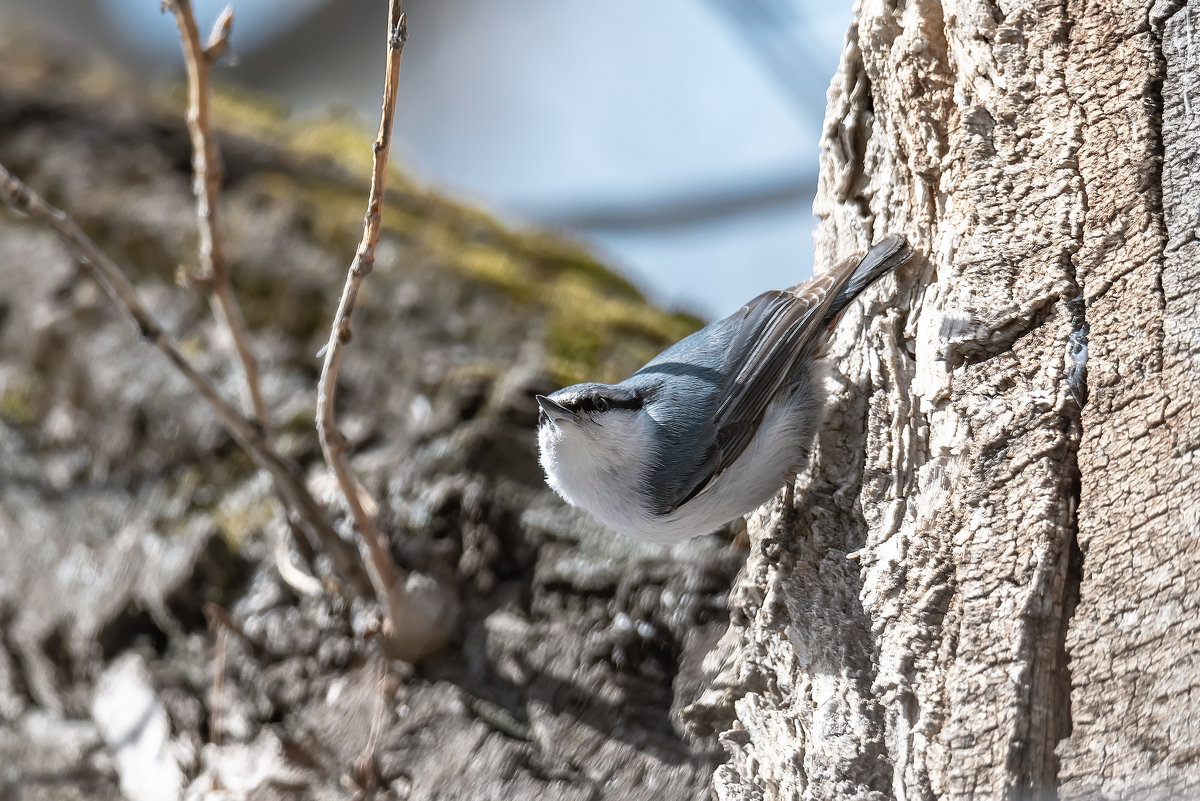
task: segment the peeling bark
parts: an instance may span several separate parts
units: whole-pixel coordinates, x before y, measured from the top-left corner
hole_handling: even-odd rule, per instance
[[[922,257],[877,288],[843,321],[830,357],[838,364],[828,419],[795,510],[767,507],[750,522],[751,537],[785,543],[777,559],[754,553],[737,590],[722,692],[702,701],[711,718],[725,721],[728,760],[713,780],[718,798],[1120,798],[1185,793],[1200,786],[1200,620],[1186,578],[1198,568],[1200,398],[1200,274],[1195,197],[1200,177],[1192,167],[1200,136],[1188,87],[1198,86],[1187,6],[1076,2],[1006,5],[919,0],[899,5],[862,1],[831,90],[823,140],[817,240],[819,263],[832,264],[890,233],[905,233]]]

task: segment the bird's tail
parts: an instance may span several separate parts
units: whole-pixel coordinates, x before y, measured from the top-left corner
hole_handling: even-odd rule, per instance
[[[913,256],[913,251],[903,236],[893,235],[884,239],[872,247],[860,261],[849,279],[840,290],[828,308],[823,319],[823,325],[830,326],[834,324],[842,311],[864,290],[882,276],[908,261]]]

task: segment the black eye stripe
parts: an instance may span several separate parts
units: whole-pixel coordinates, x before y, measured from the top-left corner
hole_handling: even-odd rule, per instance
[[[617,397],[597,395],[585,395],[565,404],[574,411],[585,412],[602,412],[612,409],[636,410],[641,408],[643,404],[640,398],[632,394],[627,397]]]

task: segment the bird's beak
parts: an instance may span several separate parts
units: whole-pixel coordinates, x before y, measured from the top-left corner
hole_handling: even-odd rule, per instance
[[[547,397],[542,395],[536,395],[535,397],[542,410],[556,423],[566,420],[576,421],[579,418],[577,414]]]

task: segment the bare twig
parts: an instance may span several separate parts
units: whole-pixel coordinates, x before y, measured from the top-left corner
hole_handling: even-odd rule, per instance
[[[329,554],[339,575],[361,593],[370,592],[358,555],[326,522],[321,509],[304,484],[298,467],[280,455],[270,443],[259,423],[246,418],[220,394],[207,377],[196,369],[184,355],[177,344],[144,306],[122,271],[63,211],[49,204],[0,164],[0,195],[9,205],[51,228],[118,306],[125,309],[144,338],[161,351],[213,410],[234,439],[271,478],[293,526],[299,528],[311,542]]]
[[[209,628],[215,636],[213,664],[213,677],[210,689],[209,742],[219,746],[221,742],[221,732],[223,728],[224,694],[228,627],[224,624],[233,622],[222,608],[220,615],[214,612],[219,608],[216,604],[210,603],[205,605],[204,611],[208,620]]]
[[[223,166],[216,138],[212,133],[211,92],[211,68],[227,51],[234,18],[232,7],[227,7],[214,24],[207,43],[201,45],[199,32],[190,0],[164,0],[163,7],[171,11],[178,27],[188,75],[189,97],[187,119],[193,154],[193,191],[195,196],[199,237],[199,272],[187,275],[188,281],[206,292],[215,317],[228,331],[243,372],[250,406],[266,437],[270,437],[270,415],[262,395],[259,365],[251,348],[243,316],[232,287],[222,244],[222,235],[219,225],[219,196],[223,174]],[[290,516],[288,522],[294,539],[302,553],[311,550],[310,544]],[[303,574],[288,562],[279,562],[283,579],[294,586],[292,579]],[[286,543],[280,539],[277,550],[287,551]],[[309,578],[306,587],[316,580]]]
[[[363,234],[349,269],[324,356],[317,397],[317,427],[323,452],[349,505],[355,524],[362,535],[369,556],[367,567],[378,596],[388,610],[387,640],[393,655],[408,659],[416,659],[439,650],[449,635],[449,603],[436,583],[431,581],[415,582],[392,561],[387,541],[366,511],[360,488],[345,460],[345,439],[335,422],[335,402],[339,373],[345,346],[352,338],[351,319],[359,289],[374,265],[374,256],[380,233],[381,212],[403,46],[408,35],[402,0],[390,0],[385,81],[380,127],[373,145],[373,168]]]
[[[356,524],[363,535],[372,557],[372,580],[381,599],[387,597],[388,591],[400,578],[399,570],[392,561],[384,539],[365,510],[359,488],[344,459],[345,438],[336,426],[334,404],[345,344],[352,338],[351,320],[358,292],[365,277],[373,268],[381,221],[381,209],[396,98],[401,53],[406,34],[406,19],[398,11],[402,1],[390,0],[389,35],[383,109],[379,133],[374,144],[373,171],[363,234],[348,273],[325,353],[318,389],[317,408],[317,426],[323,452],[348,502]]]
[[[212,134],[211,89],[210,77],[212,65],[226,52],[233,21],[233,7],[227,7],[215,23],[207,44],[202,44],[190,0],[164,0],[163,6],[172,12],[179,30],[188,74],[189,98],[187,121],[193,152],[193,189],[196,200],[200,265],[199,272],[190,279],[207,292],[214,314],[227,327],[242,368],[253,414],[265,429],[269,431],[269,415],[262,395],[259,367],[251,349],[244,319],[231,285],[220,232],[218,199],[223,175],[223,167],[216,139]]]
[[[358,786],[369,796],[377,789],[379,777],[376,762],[379,743],[387,713],[388,685],[387,665],[382,659],[378,660],[375,702],[372,711],[368,739],[363,749],[356,758],[354,764],[354,779]]]
[[[298,594],[313,597],[320,595],[324,589],[319,580],[302,570],[292,563],[286,538],[277,535],[273,551],[276,567],[282,580]],[[307,542],[303,537],[296,537],[297,543]]]

